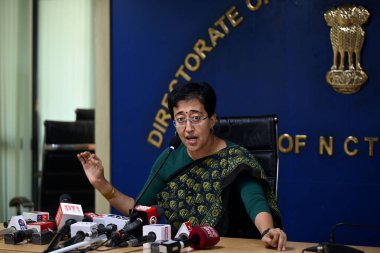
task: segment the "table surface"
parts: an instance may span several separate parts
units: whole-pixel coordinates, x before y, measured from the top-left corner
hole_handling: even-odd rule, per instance
[[[222,237],[219,243],[211,249],[206,251],[214,251],[222,253],[239,253],[243,252],[268,253],[279,252],[275,249],[265,248],[264,244],[260,240],[250,239],[232,238]],[[4,240],[0,240],[0,252],[23,252],[27,253],[36,252],[41,252],[46,249],[47,245],[36,245],[29,243],[20,244],[16,245],[6,244],[5,245]],[[317,245],[316,243],[294,242],[288,242],[286,250],[287,253],[292,253],[294,252],[301,253],[304,248]],[[143,249],[143,247],[132,247],[128,248],[121,248],[112,250],[107,252],[115,253],[134,252],[141,252],[148,253],[151,251],[148,249]],[[375,247],[353,246],[354,248],[359,249],[367,253],[380,253],[380,247]],[[193,250],[189,248],[182,249],[181,252],[188,252]],[[94,252],[100,252],[98,251],[91,251]]]

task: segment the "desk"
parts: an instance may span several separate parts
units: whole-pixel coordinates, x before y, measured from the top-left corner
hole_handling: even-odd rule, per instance
[[[260,240],[250,239],[230,238],[222,237],[219,243],[210,250],[197,251],[205,253],[207,252],[220,253],[242,253],[246,252],[265,253],[275,253],[280,251],[273,249],[269,249],[265,248],[263,244]],[[7,253],[18,252],[28,253],[37,252],[41,252],[48,246],[46,245],[41,246],[39,245],[28,244],[16,245],[4,244],[4,240],[0,240],[0,253],[7,252]],[[293,242],[287,242],[287,249],[286,253],[301,253],[304,248],[317,245],[315,243]],[[142,247],[133,247],[127,248],[116,249],[108,252],[113,253],[141,252],[148,253],[151,251],[149,250],[143,250]],[[354,246],[354,247],[363,251],[366,253],[380,253],[380,247],[374,247]],[[182,252],[187,252],[192,251],[190,248],[182,249]],[[94,252],[100,252],[98,251],[91,251]]]

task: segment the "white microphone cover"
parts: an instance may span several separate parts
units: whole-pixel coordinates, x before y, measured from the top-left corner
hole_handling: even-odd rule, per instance
[[[152,232],[156,235],[156,241],[169,240],[171,239],[171,226],[168,224],[153,224],[149,225],[144,225],[143,228],[143,236],[145,236]],[[150,248],[150,244],[152,243],[144,243],[143,246],[143,248]]]
[[[78,221],[82,221],[84,216],[83,211],[81,205],[77,204],[67,203],[60,203],[60,204],[59,208],[55,217],[56,225],[58,230],[62,228],[65,224],[67,220],[72,219]]]
[[[24,215],[25,220],[31,220],[36,222],[49,220],[49,212],[33,211],[31,212],[23,212],[23,217]]]
[[[125,225],[129,223],[129,218],[124,216],[112,214],[101,214],[93,217],[93,222],[96,222],[97,224],[101,224],[105,226],[112,224],[116,225],[117,226],[117,230],[121,230]]]
[[[182,237],[187,236],[187,238],[188,238],[191,231],[192,230],[192,226],[190,222],[189,221],[185,221],[187,222],[182,223],[177,233],[174,238],[184,238]]]
[[[8,224],[8,228],[12,228],[12,227],[16,229],[17,230],[24,230],[28,229],[26,221],[24,217],[25,216],[19,215],[15,216],[12,216],[10,222]]]
[[[76,232],[81,231],[86,234],[87,234],[91,237],[94,233],[95,235],[98,227],[98,224],[95,222],[77,222],[73,224],[72,224],[70,228],[71,237],[73,237],[78,233]]]

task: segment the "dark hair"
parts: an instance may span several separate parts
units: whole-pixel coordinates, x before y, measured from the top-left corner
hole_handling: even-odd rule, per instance
[[[213,89],[208,83],[204,82],[188,82],[181,85],[180,84],[176,85],[168,97],[168,105],[170,114],[172,119],[174,120],[174,115],[173,108],[177,106],[178,102],[183,101],[188,101],[193,99],[197,99],[203,104],[208,116],[212,116],[215,112],[216,104],[216,95]]]

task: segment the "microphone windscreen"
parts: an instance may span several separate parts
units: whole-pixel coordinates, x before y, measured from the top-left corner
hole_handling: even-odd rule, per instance
[[[72,197],[71,199],[70,195],[66,194],[61,194],[59,199],[59,203],[72,203]]]
[[[199,243],[191,245],[192,248],[197,249],[207,249],[212,247],[218,243],[220,239],[220,237],[218,233],[214,228],[209,226],[202,225],[200,226],[194,226],[190,232],[189,239],[197,238],[199,239]]]
[[[179,135],[175,135],[171,140],[169,144],[169,148],[172,150],[175,150],[180,145],[181,141],[179,137],[177,136]]]
[[[134,221],[134,219],[139,218],[143,220],[143,225],[154,224],[156,224],[158,219],[157,218],[157,210],[156,206],[150,206],[136,205],[133,210],[134,214],[133,213],[130,217],[131,221]]]

